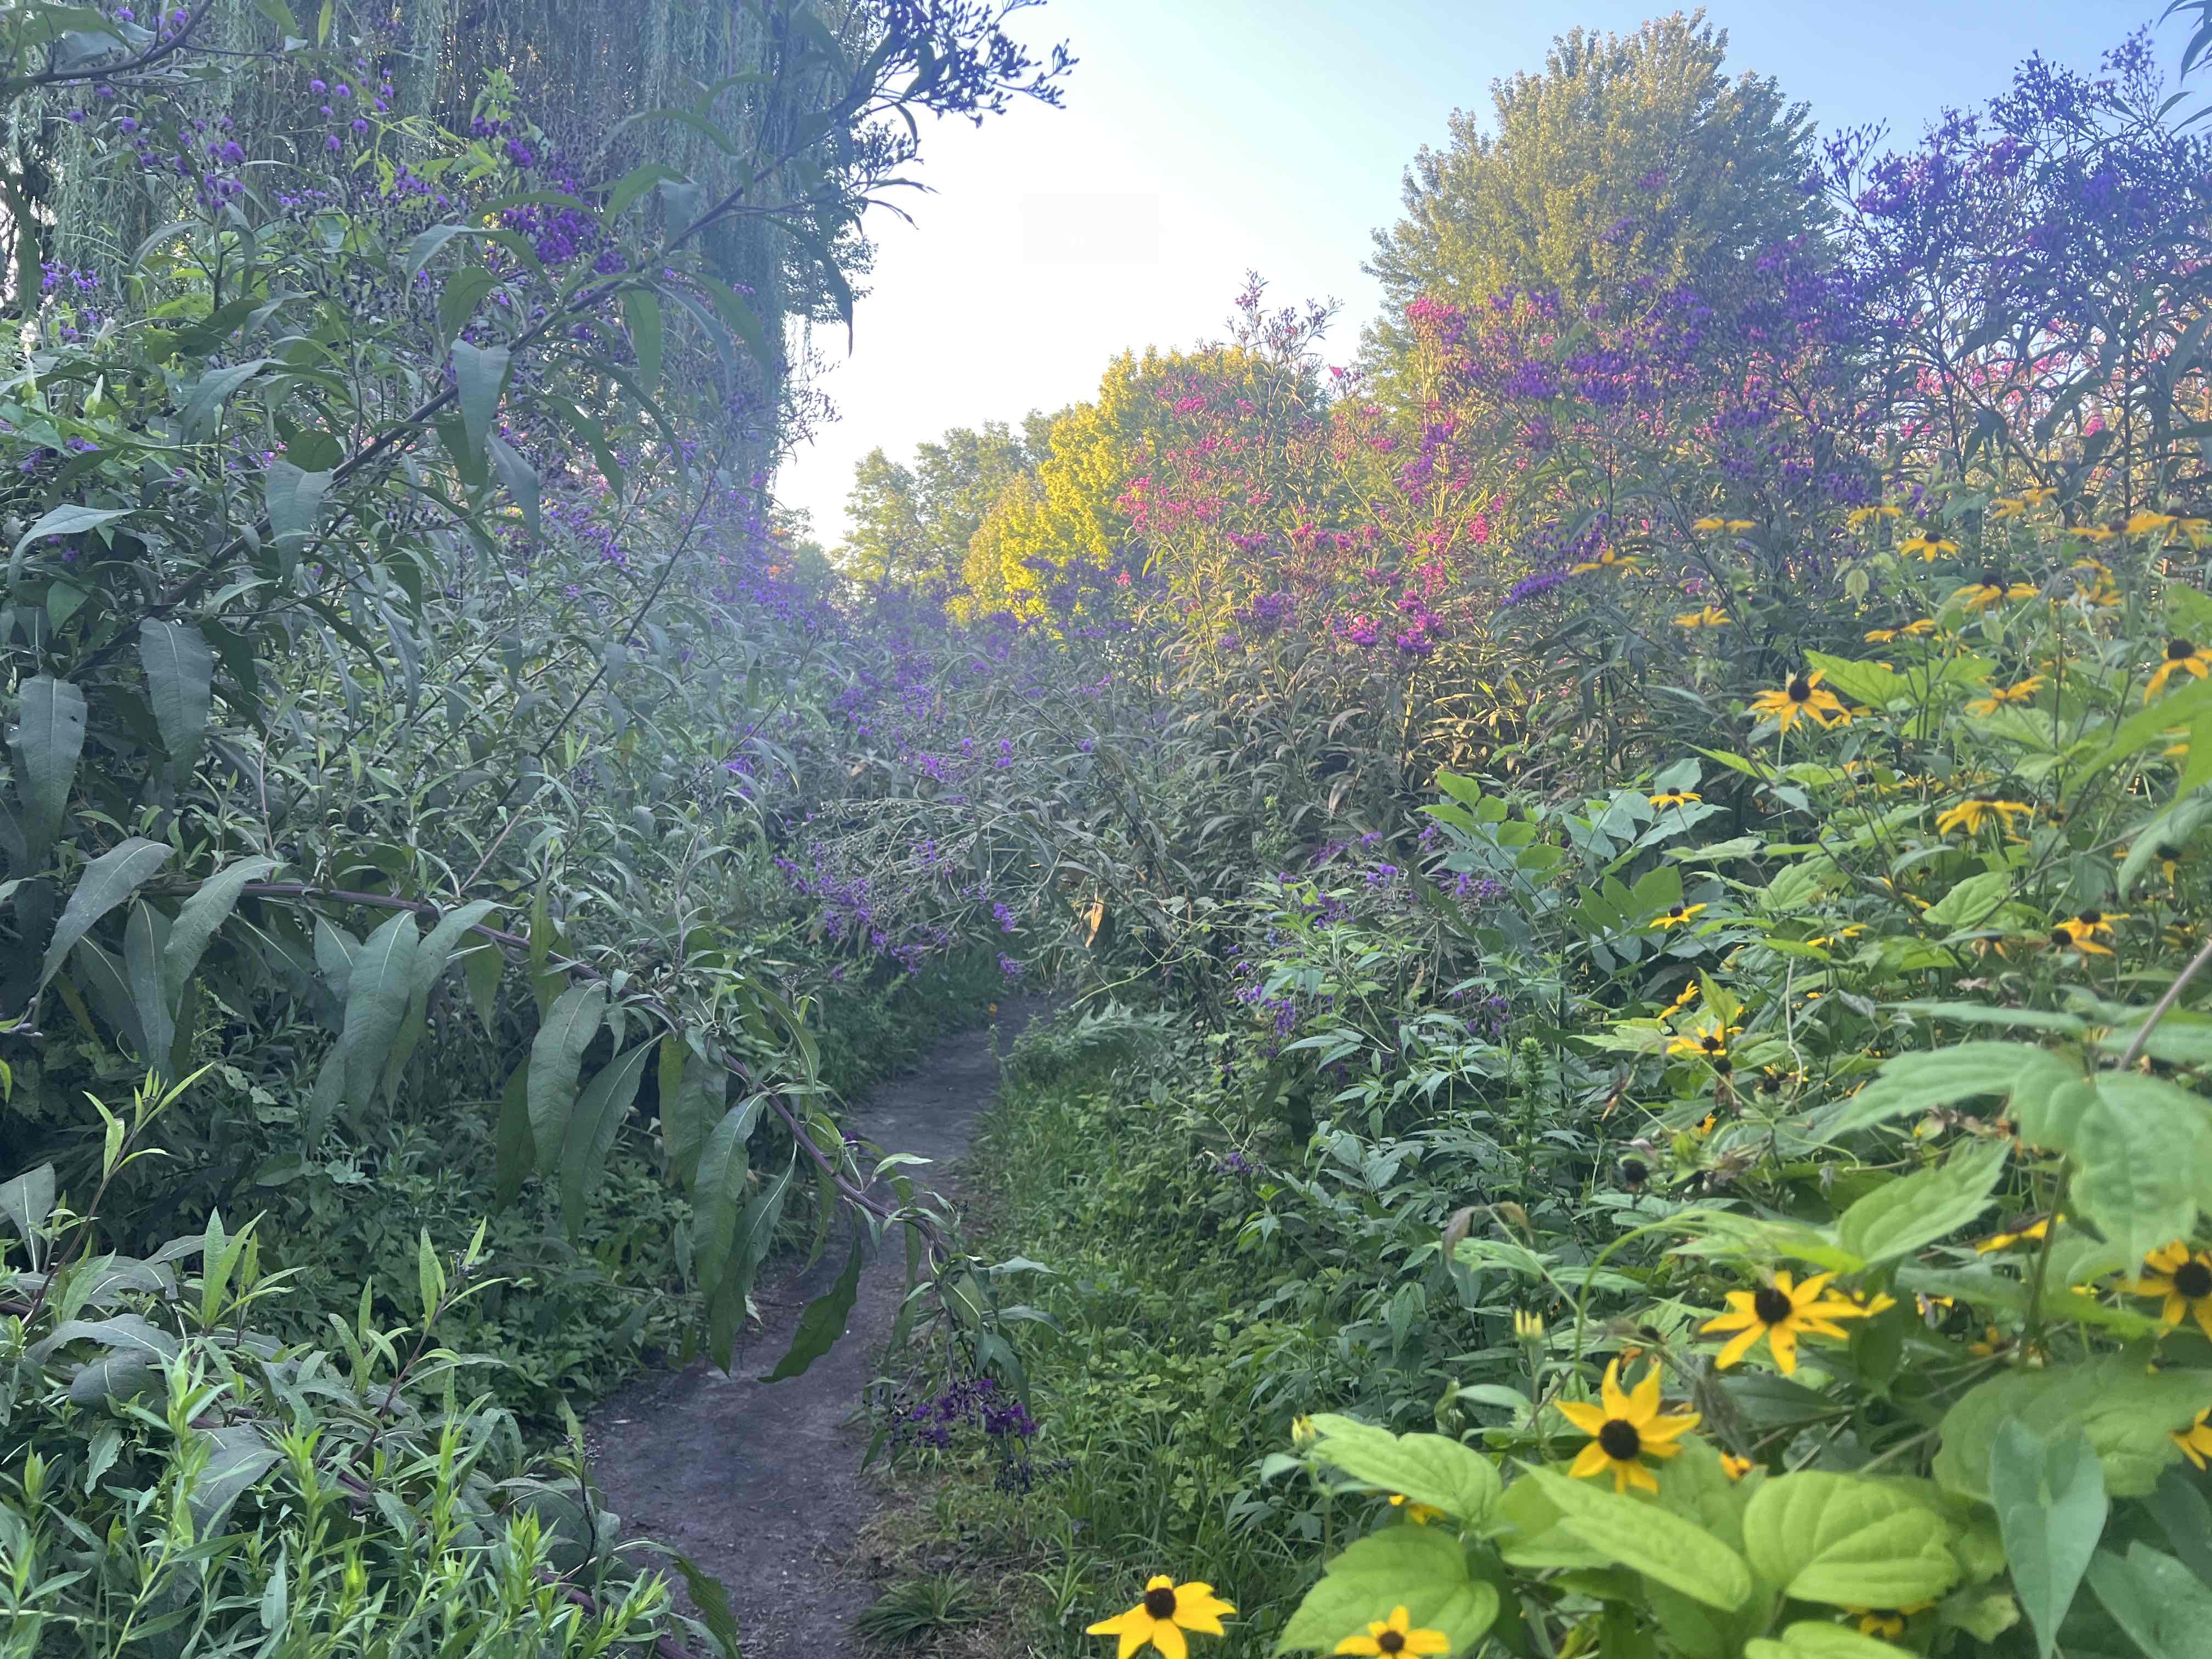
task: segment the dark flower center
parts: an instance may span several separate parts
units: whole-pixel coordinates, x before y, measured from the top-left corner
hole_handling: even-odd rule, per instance
[[[2071,928],[2066,925],[2062,924],[2053,929],[2051,937],[2051,942],[2054,947],[2062,949],[2071,948],[2075,942]]]
[[[2080,912],[2075,920],[2084,927],[2095,927],[2100,926],[2104,920],[2101,909],[2091,908]]]
[[[1166,1620],[1171,1619],[1176,1609],[1176,1597],[1174,1590],[1167,1586],[1147,1589],[1144,1597],[1144,1607],[1147,1613],[1156,1620]]]
[[[1759,1091],[1764,1094],[1771,1094],[1778,1091],[1783,1085],[1780,1077],[1769,1075],[1763,1078],[1759,1085]]]
[[[1793,678],[1787,686],[1786,694],[1792,702],[1802,703],[1808,701],[1812,694],[1812,688],[1807,677],[1801,675]]]
[[[1609,1458],[1616,1462],[1626,1462],[1636,1459],[1641,1451],[1641,1439],[1636,1425],[1625,1419],[1616,1418],[1605,1419],[1596,1437],[1599,1445]]]
[[[1796,1309],[1791,1297],[1774,1286],[1765,1285],[1753,1292],[1752,1305],[1753,1313],[1762,1324],[1771,1326],[1780,1324],[1790,1317]]]
[[[1719,1076],[1725,1077],[1729,1076],[1733,1070],[1732,1062],[1723,1055],[1715,1058],[1711,1062],[1713,1068]]]
[[[1648,1165],[1639,1159],[1630,1158],[1623,1160],[1620,1166],[1621,1179],[1629,1187],[1640,1187],[1649,1179]]]
[[[2176,662],[2188,660],[2196,654],[2197,647],[2191,641],[2179,638],[2171,638],[2166,643],[2165,654],[2167,660]]]
[[[1387,1654],[1395,1654],[1403,1650],[1406,1644],[1406,1634],[1393,1629],[1386,1629],[1376,1638],[1376,1644],[1381,1652]]]
[[[1708,1054],[1717,1054],[1724,1050],[1725,1043],[1724,1037],[1718,1033],[1708,1032],[1700,1036],[1699,1042],[1701,1048]]]
[[[2185,1298],[2193,1302],[2212,1295],[2212,1269],[2201,1261],[2192,1259],[2183,1263],[2173,1272],[2172,1281],[2175,1290]]]
[[[1685,905],[1678,904],[1668,910],[1666,915],[1671,919],[1681,919],[1686,915],[1686,908]]]

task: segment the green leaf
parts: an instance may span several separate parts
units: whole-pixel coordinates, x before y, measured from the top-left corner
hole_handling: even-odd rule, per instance
[[[636,289],[627,291],[623,297],[625,320],[637,361],[639,382],[648,390],[657,387],[661,374],[664,343],[663,313],[658,297],[648,289]]]
[[[609,193],[604,210],[605,220],[611,221],[662,180],[682,176],[674,169],[662,162],[646,162],[634,168],[615,185]]]
[[[523,514],[525,528],[533,540],[542,535],[541,508],[541,481],[538,471],[515,449],[494,432],[487,439],[490,459],[502,483]]]
[[[2073,1432],[2049,1446],[2021,1423],[2007,1423],[2000,1428],[1991,1446],[1989,1482],[2016,1595],[2035,1632],[2043,1659],[2051,1659],[2060,1629],[2102,1534],[2110,1508],[2096,1452],[2086,1437]]]
[[[2203,1659],[2212,1636],[2212,1591],[2180,1561],[2136,1541],[2123,1558],[2107,1551],[2100,1551],[2090,1565],[2087,1577],[2100,1602],[2148,1659]]]
[[[220,418],[222,404],[273,361],[264,356],[238,364],[208,369],[195,384],[187,397],[179,417],[180,435],[188,442],[198,441],[208,435]]]
[[[423,1317],[428,1321],[443,1300],[447,1285],[444,1268],[425,1229],[418,1232],[417,1265],[418,1292]]]
[[[1978,1040],[1936,1050],[1899,1054],[1886,1061],[1878,1078],[1845,1101],[1820,1126],[1823,1137],[1840,1136],[1911,1114],[1922,1113],[1979,1095],[2008,1096],[2024,1066],[2039,1051],[2023,1044]]]
[[[343,1023],[338,1048],[344,1063],[343,1102],[351,1111],[365,1111],[372,1103],[407,1011],[413,965],[421,937],[414,911],[396,912],[366,940],[354,957],[346,984]]]
[[[572,987],[562,993],[547,1012],[533,1040],[529,1063],[528,1117],[540,1173],[550,1176],[557,1170],[576,1101],[582,1058],[604,1019],[606,1000],[605,985],[595,983]]]
[[[1818,1471],[1801,1471],[1763,1482],[1747,1504],[1743,1522],[1747,1552],[1761,1580],[1796,1598],[1844,1606],[1898,1607],[1935,1599],[1949,1589],[1959,1575],[1958,1565],[1947,1545],[1948,1524],[1941,1514],[1893,1487],[1849,1476]]]
[[[50,536],[78,534],[132,514],[134,508],[98,508],[71,503],[55,507],[40,516],[21,535],[12,551],[11,562],[16,562],[33,542]]]
[[[683,1033],[672,1033],[663,1040],[660,1069],[659,1103],[662,1139],[672,1171],[689,1191],[695,1186],[700,1158],[712,1124],[721,1117],[726,1104],[727,1072],[709,1056],[694,1054]]]
[[[289,576],[310,542],[334,475],[331,471],[305,471],[287,459],[280,458],[270,465],[266,477],[266,507],[282,570]]]
[[[699,1618],[720,1650],[722,1659],[742,1659],[741,1634],[729,1604],[727,1589],[720,1580],[683,1553],[672,1553],[670,1557],[685,1582],[687,1589]]]
[[[18,796],[23,805],[21,825],[27,859],[34,865],[41,860],[59,831],[84,741],[87,710],[82,693],[70,683],[41,675],[22,682],[10,744],[15,752]]]
[[[1923,920],[1929,927],[1951,931],[1984,928],[2011,893],[2014,878],[2008,870],[1974,873],[1954,884],[1944,896],[1924,913]]]
[[[258,856],[233,863],[210,878],[182,904],[162,954],[161,975],[165,998],[172,1011],[179,1005],[185,982],[191,977],[216,933],[231,915],[246,884],[265,878],[278,867],[278,860]]]
[[[2045,1440],[2057,1439],[2077,1426],[2100,1455],[2107,1493],[2115,1498],[2142,1498],[2157,1485],[2161,1471],[2181,1457],[2169,1433],[2187,1425],[2212,1395],[2212,1373],[2179,1369],[2148,1370],[2146,1349],[2136,1348],[2049,1370],[2008,1371],[1978,1385],[1960,1399],[1943,1418],[1932,1474],[1945,1489],[1981,1503],[1991,1500],[1988,1483],[1992,1447],[2002,1425],[2014,1421]]]
[[[47,1162],[23,1172],[0,1184],[0,1218],[4,1218],[27,1246],[52,1214],[57,1194],[56,1173],[54,1164]]]
[[[1809,1620],[1794,1622],[1784,1630],[1780,1639],[1754,1638],[1743,1644],[1744,1659],[1900,1659],[1901,1649],[1844,1626]]]
[[[2073,1137],[2074,1176],[2070,1200],[2081,1215],[2131,1259],[2138,1259],[2194,1230],[2199,1198],[2212,1171],[2212,1122],[2208,1122],[2206,1103],[2190,1091],[2158,1079],[2130,1073],[2103,1073],[2094,1079],[2095,1097],[2082,1113]]]
[[[1497,1619],[1501,1601],[1495,1585],[1469,1577],[1463,1549],[1449,1528],[1398,1524],[1358,1539],[1327,1564],[1322,1577],[1307,1592],[1275,1644],[1276,1654],[1310,1649],[1331,1653],[1346,1638],[1366,1634],[1369,1624],[1386,1619],[1395,1606],[1405,1605],[1412,1628],[1439,1630],[1449,1642],[1451,1653],[1471,1652]]]
[[[143,1057],[150,1068],[165,1065],[176,1036],[172,1009],[162,994],[160,932],[166,930],[166,920],[142,900],[131,902],[125,933],[124,959],[125,974],[143,1041]]]
[[[658,1045],[641,1042],[603,1066],[582,1090],[568,1122],[561,1155],[561,1187],[564,1216],[572,1236],[582,1232],[586,1200],[597,1188],[604,1171],[605,1159],[623,1121],[634,1104],[646,1062]]]
[[[1752,1573],[1743,1557],[1697,1526],[1655,1506],[1598,1489],[1546,1469],[1529,1468],[1528,1474],[1560,1512],[1565,1530],[1615,1561],[1709,1607],[1729,1612],[1745,1604],[1753,1592]]]
[[[1869,1264],[1912,1253],[1967,1225],[1990,1206],[1990,1192],[2002,1175],[2010,1146],[2005,1139],[1993,1139],[1960,1145],[1943,1165],[1886,1182],[1852,1204],[1838,1220],[1838,1243]]]
[[[844,1332],[855,1299],[865,1255],[862,1241],[854,1239],[846,1265],[830,1290],[808,1304],[796,1328],[791,1347],[763,1380],[773,1382],[799,1376],[826,1352]]]
[[[1398,1434],[1342,1416],[1323,1413],[1313,1418],[1314,1427],[1322,1438],[1319,1453],[1326,1461],[1354,1479],[1473,1523],[1485,1521],[1498,1501],[1503,1486],[1490,1460],[1456,1441],[1437,1434]]]
[[[458,397],[468,449],[474,454],[482,454],[496,417],[510,365],[510,354],[506,347],[479,348],[457,340],[451,349],[458,383]]]
[[[465,969],[471,1005],[486,1035],[491,1035],[496,1012],[497,991],[505,969],[506,957],[501,946],[488,942],[471,948],[464,957]]]
[[[387,1098],[392,1097],[426,1029],[428,999],[459,940],[497,906],[491,901],[475,901],[441,915],[415,952],[410,970],[405,1013],[384,1068],[382,1085]]]
[[[495,287],[495,280],[489,270],[479,265],[463,265],[450,276],[441,293],[439,303],[440,340],[452,342],[473,317],[483,299]]]
[[[1878,708],[1914,696],[1912,684],[1905,678],[1874,662],[1854,660],[1809,651],[1806,658],[1808,667],[1821,673],[1825,684],[1845,698]]]
[[[187,778],[197,761],[209,721],[214,663],[212,652],[198,629],[188,624],[148,618],[140,623],[139,651],[149,686],[152,708],[173,778]]]
[[[528,1106],[529,1060],[526,1059],[513,1068],[504,1086],[495,1134],[495,1202],[501,1210],[511,1206],[520,1194],[526,1179],[536,1164]]]
[[[174,850],[168,845],[142,837],[131,837],[86,866],[56,927],[43,959],[38,988],[42,989],[53,977],[75,945],[100,918],[128,898],[168,860]],[[148,1055],[149,1064],[155,1063],[155,1056]]]
[[[697,1261],[702,1292],[711,1300],[720,1285],[732,1251],[738,1221],[748,1188],[747,1140],[762,1109],[757,1098],[726,1112],[708,1137],[699,1158],[695,1188],[694,1261]]]

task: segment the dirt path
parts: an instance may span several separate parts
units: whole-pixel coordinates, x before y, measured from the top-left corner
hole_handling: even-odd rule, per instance
[[[848,1620],[874,1595],[876,1588],[840,1573],[836,1556],[876,1507],[860,1467],[867,1434],[848,1419],[878,1364],[904,1287],[902,1249],[867,1266],[844,1338],[799,1377],[769,1386],[759,1380],[784,1353],[804,1304],[830,1287],[848,1252],[833,1244],[811,1270],[766,1274],[754,1293],[766,1323],[741,1346],[729,1376],[699,1363],[679,1375],[648,1375],[606,1402],[587,1426],[597,1480],[629,1532],[661,1541],[688,1555],[726,1585],[749,1659],[820,1655],[849,1645]],[[957,1182],[945,1167],[965,1154],[973,1121],[996,1091],[1000,1073],[988,1028],[948,1037],[920,1058],[913,1071],[879,1085],[853,1115],[853,1127],[886,1150],[915,1152],[933,1161],[914,1173],[917,1182],[956,1196]],[[1004,1046],[1046,1005],[1042,1000],[1004,1000],[996,1021]]]

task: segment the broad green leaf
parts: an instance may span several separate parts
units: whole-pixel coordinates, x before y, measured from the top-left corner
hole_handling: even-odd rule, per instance
[[[583,1056],[603,1022],[607,1000],[605,985],[592,983],[572,987],[562,993],[547,1012],[534,1038],[529,1062],[528,1116],[540,1174],[550,1176],[557,1171],[575,1105]]]
[[[2203,1659],[2212,1644],[2212,1589],[2180,1562],[2138,1541],[2130,1545],[2124,1558],[2108,1551],[2099,1551],[2089,1568],[2088,1579],[2100,1602],[2138,1647],[2145,1659]]]
[[[471,1006],[484,1032],[490,1036],[496,1012],[497,991],[506,967],[506,958],[501,946],[487,941],[472,947],[464,957],[465,975]]]
[[[1911,681],[1878,663],[1850,659],[1818,653],[1807,653],[1807,665],[1822,674],[1824,683],[1844,698],[1878,708],[1915,696]]]
[[[1939,901],[1925,912],[1923,920],[1932,927],[1952,931],[1984,928],[2011,893],[2014,878],[2010,871],[1983,872],[1961,879]]]
[[[32,544],[48,536],[78,534],[131,515],[135,508],[98,508],[70,502],[53,507],[40,516],[21,534],[13,550],[10,562],[18,561]]]
[[[1441,1631],[1455,1655],[1471,1651],[1494,1623],[1501,1603],[1495,1586],[1470,1577],[1462,1548],[1454,1533],[1444,1528],[1396,1524],[1357,1540],[1328,1564],[1322,1578],[1308,1591],[1274,1645],[1276,1653],[1304,1650],[1331,1652],[1346,1638],[1366,1635],[1369,1624],[1387,1619],[1395,1607],[1406,1606],[1412,1628]]]
[[[799,1376],[826,1352],[844,1332],[854,1305],[866,1253],[861,1239],[854,1239],[846,1265],[830,1290],[808,1304],[799,1322],[790,1348],[763,1381],[773,1382]]]
[[[355,957],[348,976],[339,1052],[344,1058],[344,1103],[356,1113],[371,1106],[408,1009],[413,966],[421,938],[414,911],[398,911],[368,937]]]
[[[1948,1589],[1959,1575],[1958,1564],[1946,1544],[1948,1524],[1941,1514],[1894,1487],[1845,1475],[1817,1471],[1802,1471],[1768,1480],[1748,1501],[1743,1520],[1747,1553],[1759,1579],[1793,1597],[1843,1606],[1893,1607],[1933,1600]]]
[[[440,295],[439,308],[440,340],[451,343],[472,319],[483,300],[496,284],[492,272],[479,265],[463,265],[448,278]]]
[[[181,434],[187,442],[198,441],[211,434],[221,416],[222,407],[224,402],[270,364],[271,359],[264,357],[234,365],[207,369],[186,396],[179,418]]]
[[[682,1033],[664,1038],[660,1066],[659,1109],[664,1149],[672,1170],[689,1191],[696,1183],[700,1157],[712,1126],[722,1117],[726,1103],[728,1073],[710,1056],[694,1053]]]
[[[2082,1114],[2074,1136],[2072,1203],[2102,1234],[2134,1260],[2191,1233],[2212,1170],[2212,1117],[2203,1099],[2171,1083],[2136,1073],[2103,1073],[2094,1079],[2096,1097]]]
[[[727,1589],[721,1581],[684,1554],[672,1552],[669,1558],[683,1577],[696,1614],[720,1647],[723,1659],[739,1659],[742,1652],[740,1631],[729,1604]]]
[[[513,1068],[504,1086],[495,1133],[495,1202],[501,1210],[511,1206],[518,1197],[536,1162],[528,1107],[529,1061],[526,1058]]]
[[[164,994],[173,1012],[182,997],[185,984],[195,972],[214,936],[234,911],[245,885],[272,873],[279,866],[276,859],[256,856],[229,865],[206,880],[184,902],[171,929],[162,956],[161,972]]]
[[[169,845],[141,837],[131,837],[86,866],[58,921],[42,963],[39,989],[52,981],[73,947],[100,918],[123,902],[165,865],[174,852]],[[148,1055],[149,1065],[156,1057]]]
[[[729,1261],[738,1222],[748,1188],[747,1140],[762,1109],[757,1098],[726,1111],[708,1137],[699,1158],[695,1188],[694,1250],[702,1294],[713,1299]]]
[[[1708,1606],[1731,1612],[1750,1598],[1753,1589],[1751,1570],[1743,1557],[1697,1526],[1653,1505],[1606,1491],[1546,1469],[1530,1468],[1525,1478],[1534,1480],[1561,1515],[1565,1530],[1615,1561]]]
[[[1992,1447],[2002,1425],[2014,1421],[2045,1440],[2057,1439],[2077,1426],[2100,1455],[2107,1494],[2114,1498],[2140,1498],[2156,1486],[2161,1472],[2182,1456],[2169,1433],[2187,1425],[2212,1396],[2212,1371],[2147,1369],[2148,1349],[2140,1347],[2052,1369],[2008,1371],[1976,1386],[1957,1401],[1942,1419],[1932,1474],[1945,1489],[1979,1502],[1990,1501],[1988,1481]]]
[[[384,1069],[382,1085],[388,1099],[392,1095],[426,1029],[428,1000],[454,949],[465,935],[497,906],[491,901],[475,901],[442,915],[415,952],[410,972],[405,1013]]]
[[[139,652],[161,738],[170,762],[172,775],[179,780],[188,776],[198,758],[210,719],[214,659],[207,642],[197,629],[188,624],[148,618],[139,625]]]
[[[144,1042],[143,1058],[149,1067],[161,1068],[166,1066],[175,1036],[175,1024],[170,1004],[163,993],[161,953],[167,921],[143,900],[132,901],[125,929],[124,959],[125,975]]]
[[[43,858],[58,833],[64,817],[69,793],[84,743],[87,707],[80,689],[70,683],[40,675],[22,682],[9,744],[15,755],[16,790],[23,808],[20,825],[27,858],[34,864]]]
[[[5,1219],[26,1244],[30,1244],[52,1213],[57,1194],[55,1165],[47,1162],[23,1172],[0,1184],[0,1219]]]
[[[1899,1659],[1905,1650],[1845,1626],[1801,1620],[1785,1627],[1780,1639],[1754,1638],[1744,1644],[1744,1659]]]
[[[469,452],[481,456],[495,420],[509,368],[510,355],[506,347],[480,348],[458,340],[451,349],[458,385],[458,398]]]
[[[1922,1113],[1978,1095],[2008,1095],[2022,1068],[2038,1051],[2024,1044],[1977,1040],[1936,1050],[1902,1054],[1887,1060],[1875,1080],[1836,1107],[1819,1127],[1826,1137],[1841,1136],[1911,1114]]]
[[[1502,1489],[1498,1473],[1489,1460],[1456,1441],[1437,1434],[1398,1434],[1342,1416],[1323,1413],[1313,1418],[1314,1427],[1322,1437],[1319,1455],[1354,1479],[1473,1523],[1486,1519]]]
[[[281,567],[288,575],[308,546],[332,481],[331,471],[304,471],[288,459],[279,458],[268,468],[266,510],[271,525],[273,543],[280,556]]]
[[[2109,1510],[2103,1475],[2094,1449],[2082,1435],[2071,1432],[2049,1445],[2020,1423],[2002,1425],[1991,1444],[1989,1482],[2016,1595],[2037,1636],[2042,1659],[2051,1659],[2063,1622],[2098,1546]]]
[[[1909,1255],[1966,1226],[1990,1206],[1990,1192],[2002,1175],[2010,1146],[2003,1139],[1961,1144],[1943,1165],[1886,1182],[1852,1204],[1838,1220],[1838,1243],[1869,1264]]]
[[[602,1178],[606,1158],[623,1122],[634,1104],[645,1066],[657,1045],[641,1042],[609,1061],[582,1089],[568,1123],[561,1156],[561,1187],[564,1216],[572,1236],[580,1234],[585,1218],[585,1205]]]

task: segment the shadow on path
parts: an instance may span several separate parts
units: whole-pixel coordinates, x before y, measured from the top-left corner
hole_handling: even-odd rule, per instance
[[[725,1583],[750,1659],[824,1653],[849,1645],[848,1620],[872,1598],[876,1587],[839,1575],[835,1556],[877,1507],[860,1467],[868,1431],[849,1419],[877,1369],[904,1289],[904,1249],[895,1247],[865,1270],[845,1335],[801,1376],[769,1386],[760,1380],[785,1353],[804,1304],[831,1286],[848,1252],[834,1243],[811,1269],[765,1273],[753,1292],[765,1323],[742,1344],[728,1376],[700,1362],[681,1374],[647,1376],[605,1402],[587,1425],[595,1477],[627,1531],[679,1550]],[[957,1195],[945,1166],[965,1154],[974,1119],[992,1101],[1000,1077],[987,1027],[951,1036],[920,1057],[913,1071],[880,1085],[851,1115],[851,1127],[886,1151],[917,1153],[933,1164],[911,1170],[918,1184]],[[1003,999],[996,1023],[1004,1045],[1048,1006],[1043,999]]]

